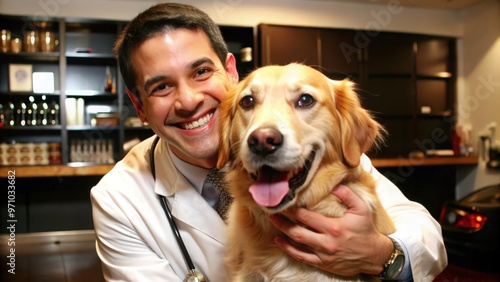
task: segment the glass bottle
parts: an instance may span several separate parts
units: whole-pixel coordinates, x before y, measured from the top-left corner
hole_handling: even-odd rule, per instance
[[[15,121],[15,125],[25,126],[26,124],[26,113],[27,107],[25,103],[21,100],[17,105],[15,109],[15,116],[14,114]]]
[[[113,81],[112,78],[111,71],[109,66],[107,66],[106,69],[106,81],[105,86],[104,88],[105,92],[114,93]]]
[[[6,106],[4,111],[5,117],[5,121],[6,125],[10,126],[14,126],[15,124],[15,107],[13,103],[9,101]]]
[[[29,125],[37,125],[37,105],[33,96],[29,96],[29,103],[27,104],[26,117],[26,124]]]
[[[48,122],[48,124],[52,125],[56,125],[59,124],[59,104],[54,101],[52,101],[49,107]]]
[[[38,104],[37,109],[38,110],[37,117],[37,124],[40,125],[47,125],[48,123],[48,105],[46,101],[46,96],[44,95],[42,95],[42,101]]]
[[[0,128],[4,127],[5,125],[5,115],[3,107],[3,104],[0,103]]]

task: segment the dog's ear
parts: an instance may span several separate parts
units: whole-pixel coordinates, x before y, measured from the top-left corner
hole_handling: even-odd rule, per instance
[[[331,80],[331,85],[333,92],[336,107],[341,123],[342,151],[345,163],[351,167],[358,167],[361,155],[372,147],[379,137],[380,125],[374,120],[366,110],[362,108],[358,97],[354,90],[354,85],[350,80],[336,81]]]
[[[230,137],[231,121],[233,117],[234,106],[234,98],[237,92],[240,87],[238,85],[229,90],[221,104],[219,108],[220,113],[219,118],[220,118],[219,131],[219,148],[218,155],[217,168],[220,169],[224,167],[226,163],[230,160],[230,153],[231,155],[230,146]]]

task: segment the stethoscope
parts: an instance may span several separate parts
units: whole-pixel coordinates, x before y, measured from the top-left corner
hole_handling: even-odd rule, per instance
[[[178,228],[174,220],[169,208],[167,204],[166,198],[162,195],[157,194],[159,198],[162,207],[165,213],[168,220],[173,233],[174,233],[175,237],[189,270],[188,274],[186,276],[183,281],[186,282],[209,282],[201,272],[197,271],[191,258],[183,241]],[[156,181],[155,169],[154,152],[158,142],[160,140],[159,136],[156,136],[151,146],[150,153],[150,167],[153,178]]]

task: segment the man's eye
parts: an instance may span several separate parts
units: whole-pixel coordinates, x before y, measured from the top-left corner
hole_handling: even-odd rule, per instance
[[[150,96],[165,96],[169,94],[172,88],[172,86],[168,84],[161,84],[154,88],[153,87],[151,94],[150,92]]]
[[[200,68],[202,69],[198,69],[195,74],[195,77],[200,78],[206,78],[210,77],[213,72],[211,69],[205,68]]]

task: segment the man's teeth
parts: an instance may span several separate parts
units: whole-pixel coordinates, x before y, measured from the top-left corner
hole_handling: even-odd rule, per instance
[[[205,125],[209,122],[213,115],[213,113],[211,113],[197,120],[190,123],[185,123],[181,124],[182,128],[187,129],[193,129],[204,126]]]

